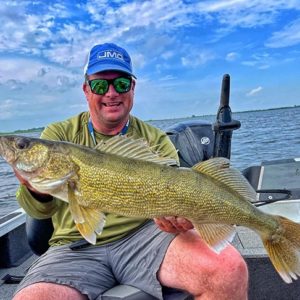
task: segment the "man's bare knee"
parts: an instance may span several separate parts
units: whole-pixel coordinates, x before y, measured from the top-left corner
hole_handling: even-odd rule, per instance
[[[220,253],[219,257],[210,268],[204,283],[202,278],[200,283],[195,285],[190,292],[192,292],[196,299],[206,300],[204,299],[243,300],[247,299],[248,289],[248,271],[246,263],[237,250],[230,246]]]
[[[12,300],[41,300],[39,299],[48,300],[88,300],[87,296],[81,294],[80,292],[73,288],[65,285],[61,285],[52,283],[40,282],[41,283],[36,283],[28,286],[18,292]]]
[[[247,299],[248,287],[248,269],[246,263],[237,250],[232,247],[228,247],[222,255],[221,263],[217,269],[214,278],[214,291],[216,291],[216,297],[222,297],[222,299],[239,300],[243,300]]]
[[[225,268],[224,272],[225,274],[227,280],[228,278],[228,290],[232,289],[234,291],[247,291],[248,285],[248,270],[246,262],[244,260],[236,250],[235,249],[233,250],[237,252],[235,254],[233,253],[227,258],[228,260],[226,265],[225,263]]]

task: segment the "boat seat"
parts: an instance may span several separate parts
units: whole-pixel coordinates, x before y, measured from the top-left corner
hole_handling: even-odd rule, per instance
[[[213,156],[213,146],[214,136],[211,123],[201,121],[192,121],[190,122],[183,122],[169,128],[166,132],[178,151],[181,166],[186,167],[191,167],[201,161],[208,159]],[[26,226],[28,241],[33,252],[38,255],[43,254],[49,247],[48,243],[53,231],[53,227],[51,219],[38,220],[28,216]],[[155,298],[133,287],[121,285],[119,285],[109,290],[103,295],[103,299],[111,300],[114,299],[125,299],[132,300],[139,299],[144,300]],[[193,299],[192,296],[184,292],[177,290],[163,287],[163,291],[164,299],[169,300],[184,300]]]

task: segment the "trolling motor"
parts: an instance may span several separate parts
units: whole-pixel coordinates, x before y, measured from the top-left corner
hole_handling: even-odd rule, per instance
[[[220,105],[217,113],[216,122],[212,124],[212,128],[214,132],[214,142],[213,157],[224,157],[230,159],[231,151],[231,144],[232,134],[233,130],[239,129],[241,125],[240,121],[234,120],[232,118],[232,114],[231,109],[229,105],[230,83],[230,77],[227,73],[223,77],[221,91]]]

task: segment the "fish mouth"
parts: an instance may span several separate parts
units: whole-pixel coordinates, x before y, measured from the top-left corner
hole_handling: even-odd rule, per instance
[[[2,146],[3,142],[3,137],[0,137],[0,156],[4,155],[3,154],[3,144]]]
[[[0,136],[0,156],[2,156],[4,160],[5,160],[9,163],[13,162],[15,158],[14,151],[12,150],[11,149],[8,138],[4,136]]]
[[[4,136],[0,136],[0,156],[4,157],[7,147],[6,144],[7,146],[7,138]]]

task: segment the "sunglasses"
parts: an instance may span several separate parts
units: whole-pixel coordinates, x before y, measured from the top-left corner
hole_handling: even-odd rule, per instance
[[[129,91],[131,87],[132,79],[131,77],[119,77],[117,78],[108,80],[106,79],[98,79],[88,80],[88,83],[93,93],[98,95],[102,95],[106,94],[109,88],[109,85],[112,84],[114,88],[117,93],[125,93]]]

